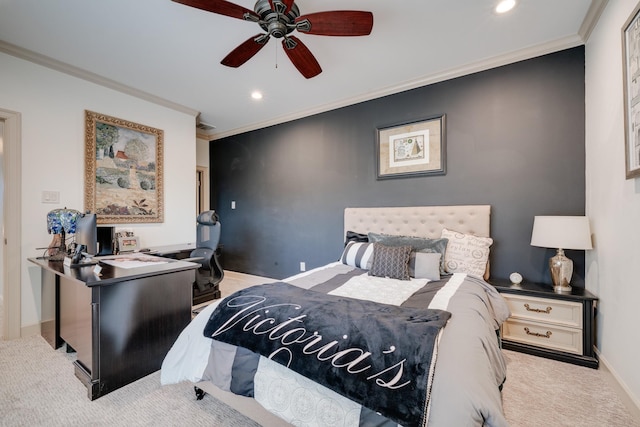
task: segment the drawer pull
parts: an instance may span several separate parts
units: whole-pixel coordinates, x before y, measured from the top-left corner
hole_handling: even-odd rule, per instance
[[[543,313],[550,314],[552,307],[548,306],[546,309],[530,308],[530,306],[528,303],[523,305],[525,307],[527,311],[539,313]]]
[[[535,332],[530,332],[530,331],[528,327],[525,327],[524,330],[526,333],[528,335],[545,338],[550,338],[552,334],[552,332],[551,331],[547,331],[546,334],[543,334]]]

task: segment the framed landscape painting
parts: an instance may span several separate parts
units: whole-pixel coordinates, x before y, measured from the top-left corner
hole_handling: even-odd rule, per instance
[[[124,223],[163,223],[163,131],[158,129],[90,111],[85,111],[85,210],[97,213],[98,224]]]
[[[377,169],[377,179],[431,175],[442,175],[446,174],[445,161],[445,114],[421,120],[383,127],[377,129],[376,153]]]
[[[625,123],[625,148],[626,178],[628,179],[640,176],[640,5],[638,5],[631,14],[622,29],[623,71],[623,76]]]

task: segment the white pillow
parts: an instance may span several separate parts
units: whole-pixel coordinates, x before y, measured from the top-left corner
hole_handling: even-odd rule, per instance
[[[465,273],[476,276],[481,277],[485,274],[491,246],[493,242],[491,238],[472,235],[453,231],[446,228],[442,230],[441,238],[448,238],[447,250],[446,248],[444,265],[446,273]]]
[[[343,252],[341,259],[342,263],[350,266],[367,270],[370,270],[373,259],[374,247],[373,243],[353,242],[354,241],[348,243]]]

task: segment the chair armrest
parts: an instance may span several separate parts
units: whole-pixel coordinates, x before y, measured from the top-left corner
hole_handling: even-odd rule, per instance
[[[199,262],[205,259],[204,257],[192,257],[188,258],[180,259],[180,261],[193,262]]]

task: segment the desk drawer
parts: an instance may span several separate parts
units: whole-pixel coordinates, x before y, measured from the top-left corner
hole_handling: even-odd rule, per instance
[[[579,302],[558,300],[525,296],[503,293],[511,311],[511,318],[516,319],[524,319],[539,322],[551,323],[569,327],[582,328],[582,304]]]
[[[545,323],[521,320],[511,317],[503,324],[502,331],[502,336],[503,340],[509,340],[531,345],[578,354],[582,354],[582,330],[578,329]]]

